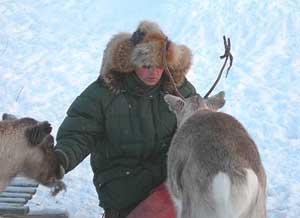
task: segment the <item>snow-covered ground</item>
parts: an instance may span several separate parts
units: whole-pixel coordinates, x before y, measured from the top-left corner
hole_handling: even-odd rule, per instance
[[[225,89],[227,101],[224,111],[233,115],[244,124],[258,145],[268,178],[267,207],[269,218],[300,218],[300,112],[300,0],[275,0],[271,1],[251,0],[247,1],[229,0],[188,0],[184,1],[172,0],[134,1],[74,0],[0,0],[0,113],[5,112],[13,113],[19,116],[31,116],[41,120],[49,120],[53,125],[55,134],[65,115],[67,108],[78,94],[91,82],[97,78],[101,62],[102,52],[112,34],[122,31],[133,32],[141,19],[149,19],[157,21],[173,41],[186,44],[191,48],[194,56],[192,68],[188,75],[189,80],[194,84],[200,94],[204,94],[212,84],[222,63],[218,56],[223,54],[223,34],[231,38],[234,65],[227,79],[222,79],[216,91]],[[97,218],[102,214],[102,209],[98,207],[98,199],[92,183],[92,175],[88,158],[64,178],[69,190],[54,198],[50,196],[48,189],[41,186],[30,204],[37,208],[64,208],[68,210],[72,218]]]

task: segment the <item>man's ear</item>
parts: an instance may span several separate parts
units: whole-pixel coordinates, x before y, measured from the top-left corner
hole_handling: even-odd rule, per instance
[[[216,111],[223,107],[224,106],[226,101],[225,100],[225,93],[226,92],[222,91],[217,94],[213,96],[208,98],[207,101],[208,106],[212,109]]]
[[[165,102],[169,105],[169,109],[174,112],[178,112],[182,110],[185,104],[184,100],[183,100],[179,97],[172,95],[168,94],[164,96],[164,98]]]

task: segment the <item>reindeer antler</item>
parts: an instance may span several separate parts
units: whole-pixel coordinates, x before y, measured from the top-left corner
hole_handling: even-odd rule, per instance
[[[230,64],[228,68],[227,67],[226,78],[227,78],[229,71],[232,66],[233,61],[233,57],[230,51],[231,47],[230,38],[228,38],[228,43],[226,42],[226,38],[227,37],[223,36],[224,45],[225,49],[225,51],[224,55],[220,56],[221,59],[225,58],[225,60],[223,65],[215,82],[208,92],[206,94],[204,97],[204,98],[208,98],[209,94],[213,91],[220,79],[222,75],[224,69],[227,63],[228,57],[230,61]]]

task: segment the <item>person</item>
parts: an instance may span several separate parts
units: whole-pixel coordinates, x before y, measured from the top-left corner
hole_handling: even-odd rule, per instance
[[[145,20],[140,22],[137,29],[134,33],[120,33],[113,36],[104,51],[100,75],[97,80],[91,83],[73,102],[67,112],[66,117],[59,128],[56,139],[57,143],[55,149],[56,156],[66,173],[72,170],[90,154],[90,163],[94,174],[93,181],[99,197],[100,205],[104,210],[106,218],[124,218],[144,199],[148,197],[152,190],[166,180],[166,166],[167,152],[173,135],[176,129],[176,117],[169,109],[163,98],[165,93],[174,93],[174,87],[165,73],[163,55],[165,55],[168,67],[177,88],[185,98],[196,94],[195,88],[185,77],[190,67],[192,56],[189,48],[183,45],[178,45],[171,41],[167,40],[167,51],[163,53],[163,46],[167,39],[157,23]]]

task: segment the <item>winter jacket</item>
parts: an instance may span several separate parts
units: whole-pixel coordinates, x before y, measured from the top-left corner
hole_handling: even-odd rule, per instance
[[[161,82],[153,87],[148,87],[133,73],[124,77],[123,86],[119,94],[112,94],[105,85],[104,81],[100,78],[85,89],[74,101],[67,112],[67,116],[58,130],[56,151],[65,157],[63,161],[67,172],[77,166],[87,155],[91,154],[90,160],[94,175],[93,181],[99,196],[100,206],[104,208],[125,208],[136,204],[148,196],[152,189],[161,183],[166,179],[166,161],[168,148],[176,127],[176,117],[168,108],[161,93]],[[181,94],[187,97],[195,94],[195,88],[186,80],[179,88]]]

